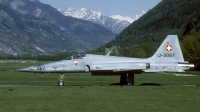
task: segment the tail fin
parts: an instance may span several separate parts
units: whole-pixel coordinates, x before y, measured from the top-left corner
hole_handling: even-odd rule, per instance
[[[151,58],[152,59],[155,61],[170,62],[184,62],[184,60],[180,46],[179,41],[177,35],[168,35],[161,45],[156,52]]]

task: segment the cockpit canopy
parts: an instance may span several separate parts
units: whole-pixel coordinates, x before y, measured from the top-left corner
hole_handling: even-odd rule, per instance
[[[86,56],[86,54],[75,54],[73,55],[68,57],[63,59],[63,60],[67,60],[80,59],[84,59]]]

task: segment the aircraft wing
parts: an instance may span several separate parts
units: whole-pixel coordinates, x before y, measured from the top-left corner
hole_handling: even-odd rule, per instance
[[[107,71],[118,72],[125,71],[140,70],[145,70],[146,68],[146,63],[139,63],[135,62],[137,63],[112,63],[102,64],[98,64],[90,65],[90,71]]]

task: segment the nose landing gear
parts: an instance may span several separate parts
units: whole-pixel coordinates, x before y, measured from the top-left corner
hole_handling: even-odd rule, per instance
[[[62,73],[59,78],[57,79],[59,79],[58,86],[63,86],[64,84],[63,80],[65,77]]]

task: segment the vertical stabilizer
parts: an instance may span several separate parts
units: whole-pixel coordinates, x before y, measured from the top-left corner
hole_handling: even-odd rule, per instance
[[[184,62],[184,60],[180,46],[179,41],[177,35],[168,35],[161,45],[156,52],[151,58],[152,59],[157,62],[157,61],[166,62]]]

